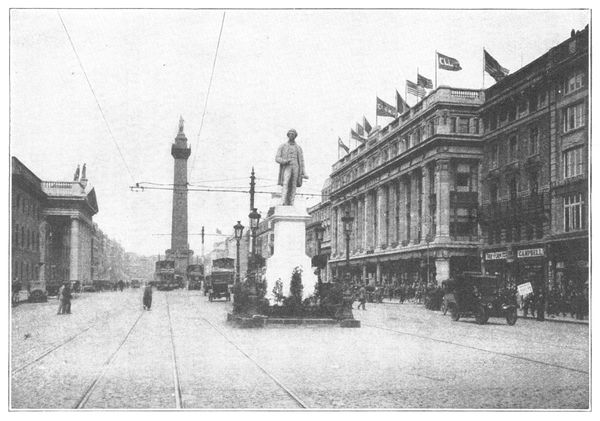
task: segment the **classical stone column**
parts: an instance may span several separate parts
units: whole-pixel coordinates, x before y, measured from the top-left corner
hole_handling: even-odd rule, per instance
[[[399,214],[399,221],[397,229],[398,231],[398,235],[397,239],[400,244],[407,239],[407,185],[404,177],[399,180],[398,210]]]
[[[362,265],[362,282],[365,283],[366,283],[367,279],[367,267],[366,263]]]
[[[431,225],[430,210],[429,190],[430,182],[430,169],[427,165],[422,168],[422,198],[421,227],[421,243],[425,245],[427,237],[429,233]]]
[[[73,216],[71,218],[70,241],[70,280],[75,281],[79,279],[79,221],[77,217]]]
[[[388,232],[389,233],[388,244],[393,244],[398,242],[397,231],[397,206],[398,202],[397,193],[397,187],[398,185],[397,180],[395,180],[388,185],[389,196],[388,207],[388,221],[389,225]]]
[[[382,277],[381,268],[381,262],[378,261],[376,264],[376,270],[375,283],[377,284],[381,284],[381,275]]]
[[[436,208],[437,216],[436,237],[435,241],[448,241],[449,239],[450,198],[449,185],[449,160],[438,160],[436,164],[436,170],[438,174],[438,182],[436,188]]]
[[[419,182],[420,174],[416,171],[411,172],[411,185],[410,204],[411,224],[410,222],[411,243],[418,244],[420,218],[419,211],[419,197],[420,193],[419,188]]]
[[[374,216],[373,195],[370,191],[365,194],[365,226],[366,236],[365,249],[369,250],[373,248],[374,238],[374,233],[373,214]]]
[[[378,241],[375,247],[379,249],[387,245],[386,230],[386,219],[387,211],[386,194],[385,187],[379,186],[377,189],[377,205],[378,211],[377,215],[378,219],[377,224],[378,232],[377,237]]]

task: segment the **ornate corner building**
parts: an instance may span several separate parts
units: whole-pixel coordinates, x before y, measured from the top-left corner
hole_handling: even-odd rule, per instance
[[[384,283],[412,283],[427,279],[431,282],[447,279],[452,273],[478,269],[478,233],[476,217],[480,179],[481,146],[480,123],[477,111],[484,101],[483,91],[460,89],[441,86],[407,112],[382,129],[376,128],[367,141],[335,164],[331,176],[331,264],[334,273],[339,276],[349,270],[354,278],[360,278],[373,284]],[[350,237],[350,268],[345,267],[345,235],[341,219],[347,211],[354,216],[353,231]]]
[[[474,270],[501,275],[510,284],[532,281],[533,287],[541,287],[547,279],[550,289],[586,284],[588,265],[588,107],[589,35],[586,27],[529,64],[486,90],[472,90],[440,86],[408,111],[382,128],[376,128],[365,142],[333,165],[326,200],[310,209],[315,226],[328,218],[328,269],[334,277],[350,272],[352,277],[373,284],[437,284],[460,272]],[[342,218],[347,212],[354,218],[349,239],[349,267],[346,261],[346,238]],[[307,228],[307,236],[313,238],[313,225]],[[325,209],[330,218],[320,215]]]

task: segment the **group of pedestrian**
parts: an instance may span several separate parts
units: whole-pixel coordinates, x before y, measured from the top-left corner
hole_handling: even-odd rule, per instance
[[[59,288],[58,294],[59,304],[57,315],[66,314],[71,314],[71,303],[72,295],[70,283],[66,282]]]
[[[551,289],[546,296],[541,291],[537,291],[524,297],[520,297],[521,301],[520,305],[524,317],[530,316],[539,320],[544,320],[545,316],[552,317],[560,316],[565,317],[568,315],[582,321],[588,312],[588,307],[587,292],[584,290],[574,290],[569,293],[561,292],[556,289]]]

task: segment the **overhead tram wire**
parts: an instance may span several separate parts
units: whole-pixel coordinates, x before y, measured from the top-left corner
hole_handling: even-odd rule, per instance
[[[194,150],[194,156],[191,167],[189,173],[190,177],[193,172],[196,160],[198,153],[198,146],[203,127],[204,122],[210,93],[217,59],[220,44],[224,23],[226,13],[224,10],[223,14],[217,43],[214,56],[208,87],[205,99],[204,107],[202,115],[201,120],[199,131],[197,136],[196,143]]]
[[[68,38],[70,44],[73,50],[79,65],[83,73],[88,86],[93,96],[97,106],[111,138],[116,147],[118,152],[125,167],[132,181],[135,182],[135,179],[124,157],[120,147],[114,135],[103,110],[101,106],[91,83],[74,44],[65,23],[64,22],[59,10],[57,8],[57,13],[63,27]]]
[[[188,187],[188,191],[206,192],[225,193],[236,193],[249,194],[249,190],[237,189],[232,188],[200,187],[197,188],[193,187]],[[174,186],[170,187],[149,186],[145,186],[139,185],[142,183],[137,183],[133,186],[130,186],[130,190],[135,192],[140,191],[142,192],[146,190],[163,190],[172,191]],[[328,195],[319,194],[315,193],[296,193],[296,196],[315,197],[328,197]],[[277,192],[271,191],[262,191],[258,190],[254,192],[257,194],[272,194]]]

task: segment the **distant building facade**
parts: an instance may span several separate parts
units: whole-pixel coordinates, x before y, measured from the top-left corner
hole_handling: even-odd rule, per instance
[[[328,264],[331,254],[331,219],[330,202],[329,198],[331,190],[331,180],[327,178],[322,189],[322,200],[317,204],[309,208],[306,212],[311,216],[311,220],[306,224],[306,254],[311,257],[312,267],[317,268],[322,282],[329,282],[331,278],[330,267]],[[318,235],[322,235],[322,239],[319,241]]]

